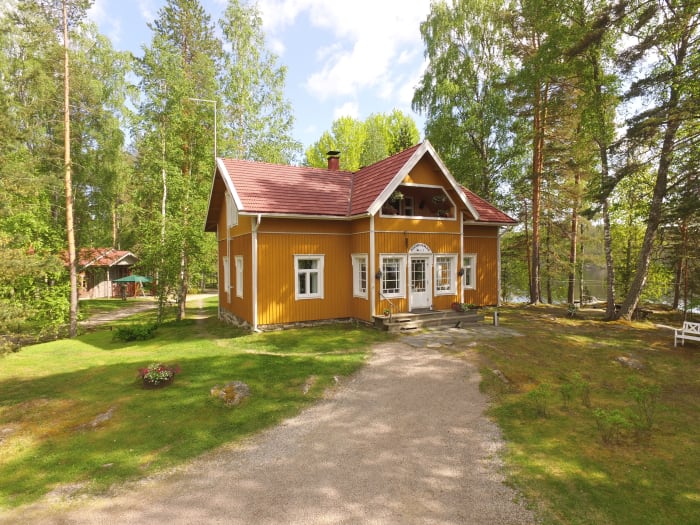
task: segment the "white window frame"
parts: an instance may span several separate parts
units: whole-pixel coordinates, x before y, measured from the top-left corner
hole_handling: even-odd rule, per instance
[[[242,255],[236,255],[234,261],[235,259],[235,287],[236,297],[243,298],[243,291],[244,283],[243,279],[244,275],[243,273],[244,265],[244,259]]]
[[[380,254],[380,267],[381,275],[380,286],[381,296],[385,298],[406,298],[406,276],[407,256],[404,254]],[[386,261],[394,259],[398,260],[398,265],[399,275],[398,280],[399,287],[398,291],[389,292],[385,291],[386,270],[385,265]]]
[[[226,209],[227,227],[230,228],[238,225],[238,210],[236,206],[232,195],[227,191],[225,195],[226,197],[225,201]]]
[[[316,299],[324,299],[324,255],[312,254],[299,254],[294,256],[294,269],[295,297],[296,300]],[[307,289],[310,289],[311,281],[310,276],[313,272],[318,274],[317,285],[317,292],[312,292],[300,293],[299,286],[299,278],[301,272],[306,276]],[[318,262],[317,267],[312,269],[300,269],[298,263],[303,260],[313,260]]]
[[[415,214],[415,202],[413,196],[405,196],[402,203],[402,215],[406,217],[413,217]]]
[[[464,273],[462,277],[463,289],[468,290],[476,290],[476,277],[477,255],[473,253],[466,253],[463,255],[462,268],[464,269]]]
[[[353,289],[353,296],[366,299],[368,296],[369,277],[368,262],[368,258],[367,254],[352,254]],[[363,267],[364,269],[364,288],[362,288],[362,277]]]
[[[455,254],[436,254],[434,257],[433,272],[434,270],[434,295],[454,295],[457,290],[457,264],[458,256]],[[448,284],[449,288],[439,288],[442,284],[440,279],[441,265],[445,262],[449,263],[448,273],[449,271]]]
[[[224,283],[224,290],[227,296],[227,301],[230,302],[231,298],[230,287],[231,289],[230,270],[230,261],[229,256],[223,256],[223,261]]]

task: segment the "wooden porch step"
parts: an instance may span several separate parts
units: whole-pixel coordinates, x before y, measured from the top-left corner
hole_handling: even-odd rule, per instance
[[[376,327],[390,332],[397,332],[415,330],[420,328],[442,326],[460,326],[464,324],[483,321],[484,316],[476,311],[472,310],[465,312],[457,312],[450,310],[443,311],[435,311],[416,313],[404,313],[396,314],[390,318],[382,316],[375,316],[374,318]]]

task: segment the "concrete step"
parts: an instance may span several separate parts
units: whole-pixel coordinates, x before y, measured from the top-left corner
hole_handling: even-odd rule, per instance
[[[404,313],[396,314],[390,318],[382,316],[375,316],[375,326],[381,329],[391,332],[397,332],[413,330],[426,327],[447,326],[458,327],[464,324],[480,322],[484,319],[483,315],[474,310],[464,312],[446,311],[433,311],[421,313]]]

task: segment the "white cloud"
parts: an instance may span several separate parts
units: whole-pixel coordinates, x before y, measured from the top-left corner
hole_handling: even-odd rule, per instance
[[[87,14],[88,18],[95,23],[99,24],[106,20],[106,13],[105,8],[106,0],[95,0],[92,6],[88,9]]]
[[[113,17],[108,11],[108,0],[96,0],[87,12],[88,19],[100,27],[102,32],[110,39],[113,45],[118,46],[122,40],[121,21],[118,17]]]
[[[284,55],[286,47],[283,41],[279,38],[273,38],[267,37],[266,40],[268,46],[271,52],[278,56]]]
[[[324,0],[261,0],[259,4],[262,13],[266,31],[272,34],[282,32],[301,16],[307,16],[313,27],[331,33],[333,44],[319,48],[316,52],[316,58],[319,63],[307,79],[306,88],[312,95],[322,100],[336,97],[357,96],[363,91],[371,90],[378,96],[388,99],[397,96],[396,90],[405,85],[397,81],[397,67],[413,63],[422,52],[423,45],[420,36],[419,25],[429,14],[431,0],[338,0],[331,2]]]
[[[334,120],[344,116],[351,117],[357,119],[359,115],[359,104],[355,101],[349,101],[334,109]]]
[[[157,9],[154,5],[153,0],[139,0],[138,4],[140,13],[143,18],[149,23],[153,22],[156,17]]]

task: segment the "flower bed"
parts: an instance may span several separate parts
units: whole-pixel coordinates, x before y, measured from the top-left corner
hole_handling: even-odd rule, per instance
[[[180,368],[176,365],[173,366],[160,363],[152,363],[147,367],[138,369],[138,374],[145,388],[159,388],[168,385],[172,383],[176,374],[180,373]]]

